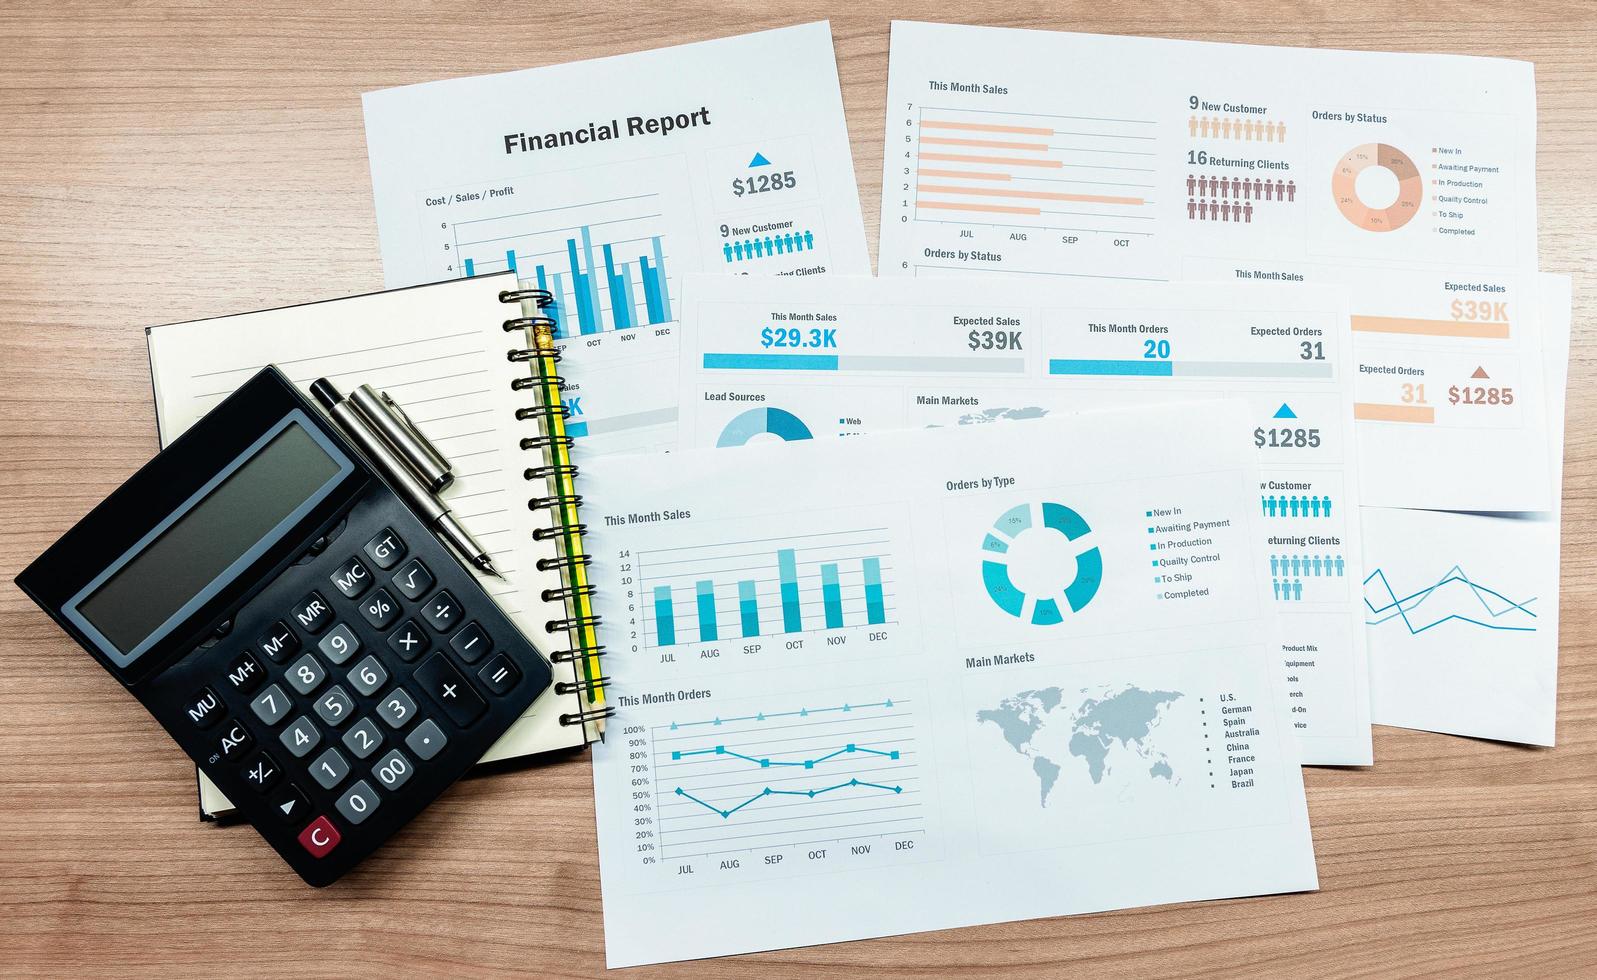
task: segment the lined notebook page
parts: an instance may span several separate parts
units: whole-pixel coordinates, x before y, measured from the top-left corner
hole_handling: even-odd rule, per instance
[[[516,287],[513,275],[478,278],[306,305],[151,328],[148,336],[161,440],[168,444],[267,363],[274,363],[304,391],[318,377],[328,377],[345,393],[364,382],[389,393],[453,464],[456,481],[443,495],[457,517],[490,553],[505,581],[480,576],[483,585],[544,652],[566,644],[546,635],[543,623],[564,615],[559,604],[540,601],[542,590],[560,587],[559,573],[536,571],[536,559],[553,551],[531,539],[534,515],[527,509],[528,489],[521,472],[530,461],[515,446],[527,423],[516,423],[513,413],[532,396],[510,390],[510,379],[526,374],[526,366],[509,363],[504,354],[521,336],[502,332],[501,322],[518,311],[497,301],[500,289]],[[485,761],[583,744],[582,729],[558,725],[558,714],[576,708],[572,700],[547,694],[498,741]],[[211,813],[232,808],[202,777],[202,806]],[[572,666],[556,665],[556,680],[575,680]]]

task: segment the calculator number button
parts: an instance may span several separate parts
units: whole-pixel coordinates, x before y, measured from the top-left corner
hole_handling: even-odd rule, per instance
[[[503,653],[495,657],[478,672],[478,677],[494,695],[503,695],[513,689],[520,678],[520,673],[509,657]]]
[[[424,617],[435,630],[442,633],[452,630],[462,617],[459,605],[449,592],[441,591],[428,602],[423,610]]]
[[[274,662],[281,662],[300,648],[300,641],[292,629],[283,621],[277,621],[264,635],[257,639],[256,646],[265,657]]]
[[[328,747],[311,765],[312,777],[325,789],[331,789],[340,783],[349,774],[349,764],[335,748]]]
[[[408,620],[388,637],[388,645],[406,662],[413,661],[428,649],[430,642],[428,636],[414,620]]]
[[[396,688],[380,702],[376,710],[378,715],[390,728],[399,729],[408,724],[416,713],[416,706],[413,700],[403,688]]]
[[[332,610],[325,599],[317,592],[312,592],[294,608],[293,618],[299,627],[313,634],[318,633],[329,625],[333,616]]]
[[[348,673],[347,677],[352,686],[361,694],[368,697],[375,695],[388,680],[388,673],[381,663],[375,656],[368,655]]]
[[[391,625],[398,619],[400,612],[398,602],[385,589],[379,589],[361,603],[360,608],[364,617],[374,628],[383,629]]]
[[[382,736],[379,730],[369,717],[363,718],[342,736],[342,740],[348,750],[359,759],[364,760],[376,752],[382,744]]]
[[[364,554],[380,569],[385,570],[392,568],[406,553],[406,545],[390,528],[386,528],[363,547]]]
[[[400,569],[392,578],[393,585],[409,600],[417,600],[435,583],[435,579],[425,564],[418,558],[413,558]]]
[[[374,789],[364,780],[359,780],[336,801],[337,810],[352,824],[358,825],[366,820],[378,807],[378,798]]]
[[[420,723],[405,739],[406,745],[423,761],[431,760],[447,745],[447,739],[443,732],[435,722],[429,719]]]
[[[486,704],[454,666],[440,653],[435,653],[416,670],[414,677],[416,681],[429,696],[440,705],[456,725],[467,726],[486,710]]]
[[[223,711],[220,699],[210,687],[203,687],[193,695],[184,706],[185,713],[191,722],[199,729],[208,729],[222,717]]]
[[[301,716],[278,736],[281,742],[295,758],[303,758],[321,742],[321,734],[308,716]]]
[[[278,782],[282,774],[281,770],[268,754],[260,752],[244,766],[243,772],[245,780],[253,789],[263,792],[269,789]]]
[[[360,641],[347,624],[340,623],[318,642],[318,649],[333,665],[341,665],[360,649]]]
[[[407,782],[413,773],[413,766],[403,753],[396,749],[391,751],[375,764],[371,770],[373,776],[389,790],[397,790]]]
[[[269,726],[274,725],[288,714],[291,703],[289,697],[278,684],[272,684],[251,702],[251,708],[259,719]]]
[[[306,695],[315,690],[326,678],[326,671],[312,654],[306,653],[288,669],[287,680],[298,693]]]
[[[357,558],[351,557],[336,569],[330,576],[330,582],[348,599],[358,599],[372,584],[372,575],[365,565]]]
[[[474,622],[469,624],[451,639],[450,646],[465,663],[474,665],[492,650],[492,641],[484,629]]]
[[[217,741],[218,758],[230,762],[237,762],[253,745],[255,740],[247,728],[238,720],[228,720],[223,726]]]
[[[227,666],[226,677],[233,688],[240,693],[247,693],[258,687],[265,677],[265,673],[260,664],[249,651],[244,651]]]
[[[347,722],[355,712],[354,702],[343,688],[335,685],[315,702],[314,709],[317,715],[330,726],[336,728]]]
[[[339,833],[326,816],[319,816],[298,835],[298,841],[314,858],[323,858],[336,847],[341,839]]]

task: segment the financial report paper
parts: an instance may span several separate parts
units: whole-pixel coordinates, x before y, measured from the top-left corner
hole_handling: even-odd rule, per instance
[[[1473,737],[1551,746],[1555,740],[1559,618],[1561,504],[1556,494],[1552,511],[1502,515],[1368,508],[1364,511],[1366,571],[1364,602],[1370,650],[1373,721],[1378,723]],[[1568,277],[1542,274],[1539,279],[1552,452],[1550,478],[1555,490],[1561,486],[1572,286]]]
[[[551,291],[567,382],[567,429],[583,452],[647,449],[668,444],[674,424],[673,376],[682,276],[695,272],[806,277],[833,272],[867,274],[870,267],[828,23],[811,24],[570,64],[428,83],[369,93],[364,101],[371,174],[386,282],[389,288],[513,269],[524,286]],[[733,80],[765,77],[779,64],[781,85],[728,84]]]
[[[1198,899],[1313,889],[1317,881],[1267,570],[1260,565],[1257,459],[1233,433],[1252,422],[1244,403],[1197,402],[996,425],[673,454],[650,466],[624,456],[596,459],[584,474],[600,503],[591,510],[592,575],[614,658],[626,664],[611,690],[621,712],[593,758],[608,964],[614,967],[1000,921]],[[1191,578],[1174,589],[1161,571],[1185,557]]]
[[[1385,506],[1501,511],[1547,509],[1551,495],[1536,296],[1535,99],[1532,65],[1503,59],[1303,49],[897,22],[892,28],[879,268],[882,276],[1003,275],[1021,279],[1202,280],[1339,284],[1349,288],[1357,379],[1356,402],[1366,503]]]
[[[787,281],[696,278],[689,283],[682,339],[679,443],[684,447],[730,447],[761,440],[827,439],[902,428],[967,427],[983,431],[1064,411],[1156,403],[1201,396],[1246,398],[1249,418],[1226,436],[1257,457],[1261,472],[1255,495],[1260,568],[1282,621],[1279,656],[1305,763],[1366,766],[1373,761],[1364,627],[1358,457],[1354,450],[1350,340],[1344,293],[1334,288],[1170,283],[1086,283],[838,278],[822,296]],[[1180,590],[1193,578],[1186,557],[1152,556],[1166,589]],[[1042,627],[1038,611],[1016,603],[1012,614]],[[1120,451],[1161,453],[1165,442],[1157,439]]]

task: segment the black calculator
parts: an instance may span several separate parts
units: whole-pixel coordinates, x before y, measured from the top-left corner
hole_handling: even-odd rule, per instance
[[[551,684],[551,666],[505,615],[462,562],[428,528],[341,432],[274,367],[266,367],[153,459],[18,576],[17,584],[129,689],[303,879],[314,887],[332,883],[379,846],[461,776]]]

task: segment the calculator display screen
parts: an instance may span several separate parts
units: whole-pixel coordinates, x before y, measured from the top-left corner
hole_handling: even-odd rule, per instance
[[[196,599],[217,592],[219,581],[297,514],[345,470],[346,465],[337,460],[298,422],[286,425],[251,454],[233,462],[231,472],[186,507],[139,550],[122,558],[120,566],[77,603],[77,612],[108,641],[120,666],[126,666],[149,647],[151,638]]]

